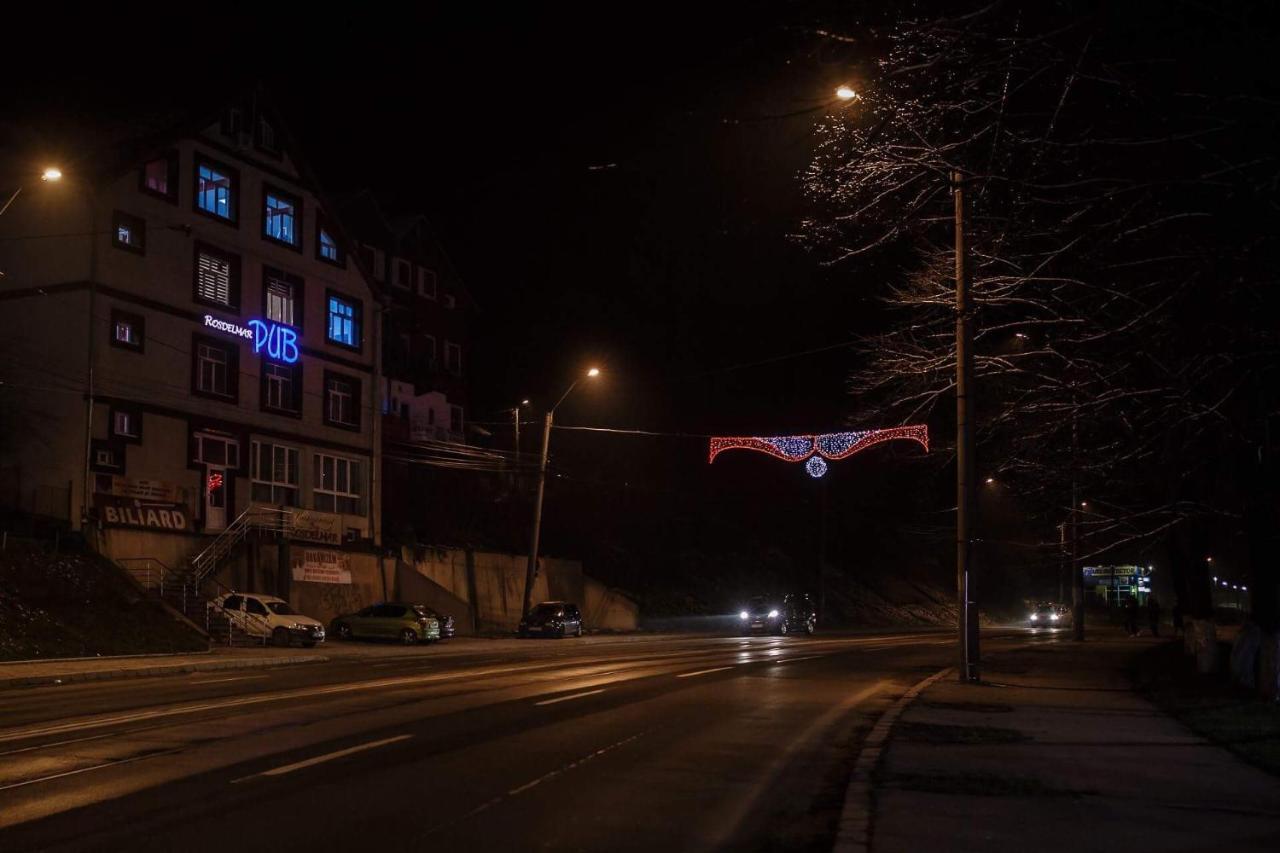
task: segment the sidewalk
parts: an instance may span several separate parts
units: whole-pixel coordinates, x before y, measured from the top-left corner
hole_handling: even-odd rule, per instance
[[[224,648],[204,653],[125,656],[93,658],[53,659],[42,661],[0,662],[0,690],[65,683],[174,675],[196,672],[266,667],[297,664],[326,662],[330,657],[320,654],[268,648]]]
[[[1047,644],[994,655],[984,661],[983,685],[966,687],[947,677],[926,688],[898,719],[876,776],[870,850],[880,853],[895,851],[1172,851],[1189,850],[1274,851],[1280,849],[1280,780],[1248,765],[1226,750],[1203,740],[1132,691],[1128,666],[1133,657],[1161,640],[1127,638],[1117,632],[1100,632],[1084,644]]]

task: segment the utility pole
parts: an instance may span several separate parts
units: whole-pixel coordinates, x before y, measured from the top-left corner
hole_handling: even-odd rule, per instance
[[[520,443],[520,406],[512,409],[514,424],[514,448],[517,466],[519,465]]]
[[[1079,522],[1080,500],[1078,485],[1078,405],[1074,382],[1071,391],[1072,406],[1071,453],[1071,474],[1072,478],[1071,493],[1071,564],[1073,612],[1072,617],[1074,640],[1081,641],[1085,640],[1085,596],[1082,567],[1080,566],[1079,543]]]
[[[971,402],[973,371],[972,336],[972,309],[968,289],[964,217],[964,176],[957,170],[952,173],[954,202],[956,319],[957,481],[957,579],[959,646],[959,681],[966,683],[978,682],[979,678],[979,638],[974,577],[974,534],[976,507],[976,493],[974,479],[974,443]]]
[[[547,411],[545,417],[544,430],[531,537],[526,573],[522,618],[527,616],[531,607],[531,599],[540,542],[540,529],[545,489],[546,472],[548,461],[548,449],[554,414],[554,409]]]

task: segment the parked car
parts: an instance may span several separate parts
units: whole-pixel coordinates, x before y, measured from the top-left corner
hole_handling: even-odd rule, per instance
[[[549,601],[540,603],[531,609],[527,617],[521,620],[518,627],[519,637],[543,636],[562,637],[573,636],[582,637],[584,628],[581,612],[576,604],[562,601]]]
[[[744,634],[766,633],[784,635],[795,633],[813,634],[816,630],[816,612],[808,594],[790,594],[783,596],[756,596],[739,612],[739,629]]]
[[[232,593],[217,596],[209,605],[224,613],[233,626],[254,637],[269,638],[273,645],[289,646],[295,638],[305,647],[310,648],[325,640],[326,634],[323,624],[316,619],[297,613],[283,598],[257,593]]]
[[[393,639],[409,646],[421,641],[434,642],[441,638],[440,620],[424,605],[392,602],[373,605],[353,614],[348,614],[337,617],[331,622],[331,633],[341,639]]]
[[[427,614],[436,618],[440,626],[440,639],[448,639],[455,636],[455,625],[453,617],[442,613],[430,607],[424,605],[423,608]]]

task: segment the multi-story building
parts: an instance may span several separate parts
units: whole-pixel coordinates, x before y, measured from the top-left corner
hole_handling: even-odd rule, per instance
[[[304,509],[309,519],[299,538],[368,554],[379,540],[379,302],[330,205],[264,95],[258,93],[222,112],[163,133],[96,146],[75,162],[61,163],[61,180],[39,180],[40,163],[17,164],[33,175],[0,219],[0,304],[10,321],[0,342],[0,504],[63,518],[95,539],[99,550],[117,559],[150,556],[181,563],[252,504]],[[288,589],[285,568],[272,566],[273,582],[258,586]]]
[[[383,455],[384,528],[391,539],[404,541],[408,530],[430,541],[458,541],[459,517],[469,517],[486,502],[477,491],[483,486],[472,471],[450,470],[461,452],[465,458],[468,433],[476,430],[467,423],[468,318],[475,306],[425,216],[390,217],[367,191],[343,201],[340,210],[350,228],[357,251],[384,299],[382,366],[379,391]]]
[[[388,217],[371,194],[363,192],[345,201],[339,210],[350,227],[361,258],[385,297],[386,304],[380,396],[386,440],[465,442],[467,397],[466,366],[469,350],[467,317],[474,304],[425,216]]]

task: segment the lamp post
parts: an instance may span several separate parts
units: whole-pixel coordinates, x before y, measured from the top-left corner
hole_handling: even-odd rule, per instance
[[[62,178],[62,174],[61,170],[55,167],[48,167],[40,174],[40,179],[45,182],[53,183],[58,181]],[[24,185],[19,185],[9,196],[2,206],[0,206],[0,217],[4,214],[18,197],[24,188]]]
[[[553,423],[554,412],[574,390],[584,377],[580,376],[572,383],[555,404],[546,413],[545,418],[536,497],[533,518],[523,600],[522,617],[527,617],[530,610],[533,584],[536,568],[539,548],[542,513],[545,490],[546,472],[548,461],[549,440]],[[594,379],[601,373],[598,368],[592,367],[585,373],[585,377]]]

